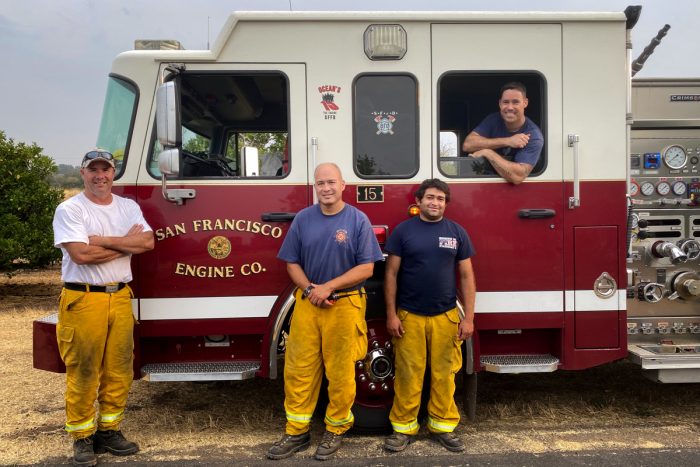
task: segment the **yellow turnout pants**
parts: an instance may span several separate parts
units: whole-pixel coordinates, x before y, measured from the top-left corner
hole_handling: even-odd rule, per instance
[[[353,426],[354,419],[351,409],[356,395],[355,362],[363,358],[367,351],[367,328],[365,320],[366,297],[358,295],[341,298],[331,308],[320,308],[301,298],[301,291],[297,291],[295,307],[291,321],[291,327],[286,349],[284,373],[286,424],[286,433],[292,435],[302,434],[309,430],[312,415],[317,404],[324,367],[328,385],[329,402],[325,417],[326,430],[341,435]]]
[[[390,420],[394,431],[409,435],[415,435],[419,428],[417,418],[420,406],[424,376],[428,362],[430,367],[430,397],[428,405],[428,429],[432,432],[452,432],[459,422],[460,418],[454,399],[455,386],[454,377],[462,364],[461,341],[457,340],[458,326],[460,319],[456,308],[435,316],[423,316],[399,309],[398,314],[404,329],[404,335],[400,338],[393,338],[395,359],[395,378],[394,385],[395,395]]]
[[[131,306],[132,290],[127,286],[115,293],[87,292],[63,289],[60,297],[57,336],[59,351],[66,368],[66,429],[75,440],[89,436],[98,428],[102,430],[117,430],[122,419],[133,377],[133,335],[134,319]],[[99,405],[99,419],[96,421],[95,401],[96,397]]]

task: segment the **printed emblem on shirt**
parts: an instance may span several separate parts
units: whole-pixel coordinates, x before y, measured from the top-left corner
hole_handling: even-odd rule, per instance
[[[458,245],[457,244],[457,240],[456,238],[446,237],[439,237],[439,248],[443,248],[456,250]]]
[[[347,231],[343,229],[338,229],[335,234],[335,239],[336,243],[341,244],[343,244],[347,242]]]

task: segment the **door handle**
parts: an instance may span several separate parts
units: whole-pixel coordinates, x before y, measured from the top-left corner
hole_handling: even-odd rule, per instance
[[[546,209],[537,208],[533,209],[523,209],[519,210],[518,215],[519,218],[528,219],[540,219],[553,217],[556,215],[556,211],[553,209]]]
[[[295,218],[296,213],[274,212],[270,212],[268,213],[264,213],[260,216],[262,220],[268,222],[290,222]]]

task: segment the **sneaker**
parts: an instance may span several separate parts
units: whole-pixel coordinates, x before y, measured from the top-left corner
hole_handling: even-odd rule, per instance
[[[384,443],[384,448],[390,451],[397,452],[403,451],[413,440],[413,436],[408,435],[394,431],[391,436],[386,437]]]
[[[453,452],[461,452],[465,450],[465,444],[457,435],[452,432],[441,432],[439,433],[432,433],[432,437],[435,439],[447,449]]]
[[[94,434],[95,452],[99,454],[107,452],[117,456],[124,456],[134,454],[139,451],[139,447],[135,442],[127,441],[121,431],[117,430],[99,430]]]
[[[337,434],[327,431],[325,431],[321,442],[317,448],[314,457],[318,460],[326,460],[333,456],[340,446],[341,446],[344,434]]]
[[[273,444],[267,452],[267,458],[276,460],[283,459],[291,456],[295,453],[307,449],[310,444],[310,433],[309,432],[298,435],[292,435],[286,434],[278,441]]]
[[[73,465],[78,466],[94,466],[97,464],[97,460],[94,449],[93,440],[93,435],[88,437],[74,440],[73,447],[74,454],[73,459]]]

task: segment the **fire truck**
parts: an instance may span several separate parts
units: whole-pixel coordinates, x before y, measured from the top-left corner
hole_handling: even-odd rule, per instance
[[[210,50],[183,50],[176,41],[137,41],[135,50],[120,54],[112,64],[97,144],[119,158],[114,191],[139,203],[157,241],[153,251],[134,257],[135,375],[151,381],[202,381],[281,377],[286,336],[294,309],[294,287],[276,254],[296,212],[314,203],[313,168],[321,162],[336,162],[347,184],[342,198],[367,214],[381,246],[411,211],[415,190],[423,179],[438,177],[449,182],[453,196],[445,214],[467,228],[476,249],[474,264],[478,287],[474,337],[465,343],[466,392],[472,416],[477,372],[516,373],[580,370],[628,357],[628,340],[641,366],[666,381],[697,379],[698,319],[697,307],[700,215],[696,215],[700,147],[696,91],[679,90],[665,108],[689,112],[681,118],[659,117],[647,94],[666,99],[652,81],[638,81],[634,95],[646,105],[634,119],[631,110],[631,30],[641,11],[637,6],[623,12],[241,12],[232,14]],[[461,141],[485,116],[498,110],[499,88],[511,80],[526,84],[529,102],[526,113],[544,132],[544,151],[528,179],[516,186],[493,174],[482,160],[461,152]],[[368,352],[356,366],[357,398],[354,410],[357,426],[384,424],[393,396],[392,344],[386,329],[382,287],[384,268],[380,261],[368,283]],[[59,372],[64,369],[56,349],[55,315],[34,322],[34,367]]]

